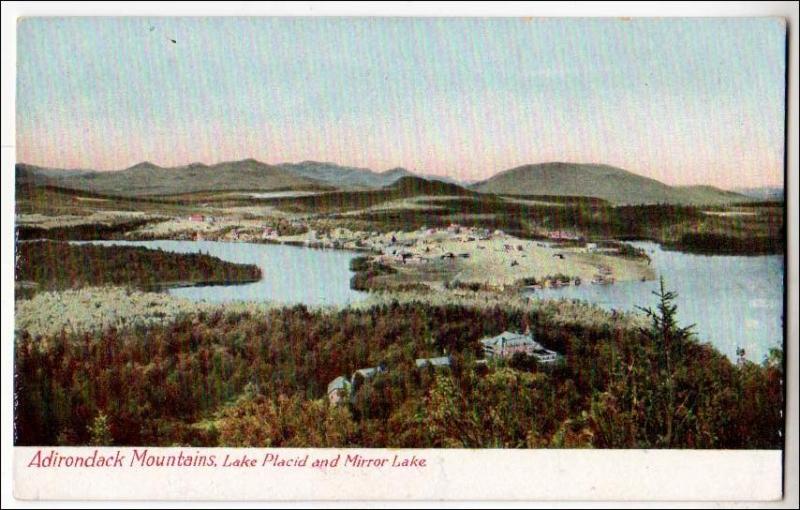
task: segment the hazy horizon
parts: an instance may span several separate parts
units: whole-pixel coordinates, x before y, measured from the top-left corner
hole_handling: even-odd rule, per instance
[[[145,160],[166,167],[252,158],[270,164],[316,161],[380,171],[401,167],[420,174],[445,175],[464,181],[482,180],[519,165],[558,161],[612,165],[672,185],[710,184],[725,189],[784,185],[785,28],[782,20],[767,18],[733,19],[578,19],[226,18],[25,18],[18,24],[17,161],[40,166],[69,169],[122,170]]]

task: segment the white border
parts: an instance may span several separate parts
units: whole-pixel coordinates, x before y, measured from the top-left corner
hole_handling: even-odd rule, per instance
[[[798,415],[797,341],[798,337],[798,228],[798,87],[798,15],[796,2],[662,2],[654,3],[632,2],[458,2],[300,2],[188,2],[3,2],[2,7],[2,113],[1,121],[2,163],[2,220],[0,224],[0,258],[2,262],[2,365],[0,369],[2,376],[2,462],[0,469],[3,508],[49,506],[54,503],[21,502],[11,498],[12,460],[11,436],[13,336],[13,188],[10,184],[13,178],[15,121],[12,105],[15,94],[15,20],[20,16],[67,15],[97,16],[138,15],[204,15],[369,16],[618,16],[782,16],[788,19],[790,41],[788,110],[789,114],[786,188],[788,216],[787,289],[789,300],[787,308],[787,390],[789,398],[787,412],[787,444],[784,475],[786,496],[783,502],[754,505],[765,507],[797,507],[798,461],[797,419]],[[83,502],[66,504],[71,507],[97,506],[106,507],[105,503],[95,504]],[[618,503],[608,502],[591,506],[615,508]],[[688,466],[675,466],[676,471],[686,472]],[[191,506],[187,504],[170,503],[170,507]],[[561,507],[584,506],[564,502]],[[753,507],[752,502],[731,505]],[[708,478],[707,472],[695,475]],[[274,506],[298,506],[283,503]],[[709,502],[699,506],[716,506]],[[628,508],[632,503],[619,503]]]

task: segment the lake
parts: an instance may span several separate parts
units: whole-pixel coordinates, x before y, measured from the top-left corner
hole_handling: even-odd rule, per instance
[[[325,192],[309,191],[278,191],[276,192],[270,192],[248,193],[245,195],[254,198],[267,199],[272,198],[291,198],[313,196],[318,195]]]
[[[736,347],[744,348],[748,359],[760,363],[770,348],[783,346],[783,314],[784,257],[780,255],[760,256],[706,256],[663,250],[657,243],[633,241],[632,245],[646,250],[658,275],[664,277],[667,289],[677,292],[678,320],[681,325],[695,324],[695,332],[701,342],[709,342],[732,359],[736,359]],[[544,299],[576,299],[589,302],[610,310],[629,311],[635,310],[635,306],[655,307],[657,299],[651,293],[658,289],[658,281],[642,282],[621,282],[610,285],[584,285],[532,291],[529,296]]]
[[[156,240],[152,241],[91,241],[95,244],[137,246],[179,253],[205,253],[229,262],[256,265],[262,270],[262,279],[254,283],[171,288],[167,291],[172,295],[193,300],[217,303],[236,301],[274,301],[287,304],[326,305],[347,305],[365,297],[367,293],[351,290],[349,282],[353,273],[349,270],[350,260],[356,257],[357,253],[338,250],[326,250],[286,245],[230,242]]]

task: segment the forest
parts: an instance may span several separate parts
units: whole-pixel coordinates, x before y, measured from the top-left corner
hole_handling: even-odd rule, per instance
[[[156,220],[150,219],[138,219],[112,224],[93,223],[47,228],[35,226],[16,226],[16,235],[18,240],[39,240],[44,239],[65,241],[70,240],[99,240],[122,239],[124,233],[142,227]]]
[[[139,288],[152,290],[156,288],[179,285],[195,285],[213,283],[258,281],[262,275],[258,266],[235,264],[204,254],[180,254],[134,246],[106,246],[91,244],[76,244],[54,241],[17,242],[17,253],[15,277],[18,282],[34,282],[38,288],[47,290],[107,285],[128,285]]]
[[[172,323],[94,333],[67,333],[35,338],[24,331],[17,336],[15,348],[15,445],[86,445],[90,444],[222,446],[516,448],[782,448],[783,408],[783,352],[775,350],[762,362],[732,361],[676,323],[675,295],[662,288],[658,308],[645,310],[647,324],[604,313],[603,320],[564,322],[558,307],[579,305],[555,302],[527,311],[506,307],[481,308],[393,302],[364,309],[310,310],[301,305],[260,312],[203,312],[180,317]],[[507,330],[521,331],[529,327],[539,342],[563,355],[563,362],[554,368],[538,366],[535,359],[520,355],[504,361],[477,363],[483,356],[480,338]],[[360,368],[378,366],[388,369],[360,385],[343,406],[328,404],[327,383]],[[453,360],[450,368],[416,368],[414,359],[447,355]]]

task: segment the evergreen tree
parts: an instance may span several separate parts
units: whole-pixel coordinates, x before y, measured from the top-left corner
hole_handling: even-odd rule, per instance
[[[675,395],[675,379],[676,369],[674,362],[682,358],[684,344],[691,338],[693,325],[685,327],[679,327],[677,320],[677,305],[673,303],[677,297],[677,293],[666,290],[663,275],[658,290],[651,293],[659,299],[655,310],[649,307],[637,307],[645,313],[650,320],[649,328],[642,328],[643,335],[653,343],[656,349],[657,364],[655,368],[658,379],[658,391],[662,408],[664,429],[659,439],[660,446],[668,448],[672,445],[674,429],[674,420],[677,409]]]

